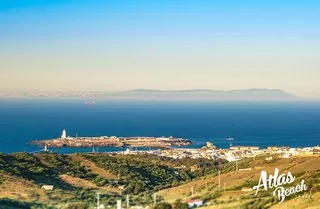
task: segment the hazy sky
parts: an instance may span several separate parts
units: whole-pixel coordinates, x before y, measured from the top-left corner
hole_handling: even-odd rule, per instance
[[[277,88],[304,97],[320,97],[320,1],[303,0],[299,1],[291,0],[182,0],[100,0],[75,1],[69,0],[1,0],[0,5],[0,91],[55,91],[98,90],[113,91],[140,88],[167,89],[214,89],[221,90],[255,88]]]

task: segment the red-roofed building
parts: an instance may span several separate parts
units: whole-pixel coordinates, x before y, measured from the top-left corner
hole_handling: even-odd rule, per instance
[[[189,206],[189,208],[191,208],[203,206],[203,200],[199,199],[195,199],[197,200],[187,200],[186,202]]]
[[[314,149],[313,152],[314,155],[320,155],[320,149]]]

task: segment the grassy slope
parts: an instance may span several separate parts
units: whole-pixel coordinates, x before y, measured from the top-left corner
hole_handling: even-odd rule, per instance
[[[50,204],[57,204],[60,202],[66,202],[70,200],[75,200],[93,202],[95,196],[95,192],[98,191],[105,196],[116,198],[129,187],[134,191],[147,192],[151,188],[155,188],[150,184],[153,184],[161,186],[165,180],[170,179],[171,183],[180,183],[185,180],[185,177],[179,175],[188,173],[189,167],[201,161],[197,160],[189,160],[185,162],[152,156],[145,155],[139,156],[110,156],[105,154],[87,155],[80,154],[66,155],[62,155],[51,153],[43,153],[34,155],[25,153],[16,153],[9,155],[0,154],[0,199],[8,198],[21,201],[36,202],[40,202]],[[41,186],[46,184],[55,185],[54,191],[45,191],[41,189]],[[150,185],[142,186],[135,183],[145,181]],[[121,179],[117,179],[119,170],[122,170]],[[186,169],[175,168],[179,165],[180,166],[184,164]],[[134,169],[128,169],[127,165],[133,168]],[[140,195],[142,199],[147,199],[145,198]],[[144,171],[140,173],[139,169]],[[215,166],[213,162],[211,166]],[[193,175],[201,175],[196,173]],[[136,186],[137,184],[138,188],[131,186]]]
[[[191,188],[193,187],[196,197],[207,197],[208,195],[221,192],[221,196],[213,199],[215,199],[215,207],[211,206],[208,208],[245,208],[244,205],[249,202],[257,198],[252,195],[252,193],[242,192],[241,189],[242,187],[255,185],[255,182],[259,180],[261,170],[265,170],[273,173],[275,168],[279,168],[281,173],[284,173],[288,171],[292,172],[297,178],[295,182],[298,184],[301,179],[305,179],[309,188],[316,186],[319,182],[320,170],[320,157],[300,157],[288,159],[279,159],[268,162],[261,158],[254,161],[254,160],[245,163],[245,168],[249,167],[253,169],[252,171],[234,171],[236,167],[230,163],[229,168],[233,168],[233,171],[227,172],[221,174],[221,182],[222,188],[219,189],[218,184],[219,180],[217,174],[210,175],[180,186],[163,190],[158,194],[165,198],[168,202],[172,202],[176,199],[187,199],[191,198],[190,193]],[[224,183],[227,191],[223,191]],[[305,200],[300,203],[305,204],[306,200]],[[262,200],[265,197],[261,196]],[[290,204],[289,200],[287,204]],[[302,204],[300,208],[303,208]],[[274,208],[278,208],[275,205]],[[240,167],[241,169],[241,162]]]
[[[0,157],[0,199],[4,199],[6,198],[20,201],[31,202],[41,202],[47,204],[57,204],[61,202],[67,202],[71,200],[81,200],[82,197],[78,197],[81,191],[93,190],[92,194],[95,194],[94,190],[98,190],[104,193],[120,193],[120,190],[116,188],[110,188],[106,186],[97,186],[93,177],[98,177],[97,172],[91,172],[90,169],[95,165],[91,164],[90,167],[87,167],[75,159],[79,159],[75,155],[70,157],[61,158],[61,155],[51,154],[43,154],[31,155],[23,153],[3,156]],[[40,186],[44,184],[50,184],[55,185],[54,191],[44,191]],[[101,175],[102,179],[106,177],[105,175]],[[106,170],[104,174],[109,173]],[[99,170],[98,166],[95,171]],[[109,177],[114,178],[111,174]],[[89,191],[86,195],[90,195]],[[90,162],[85,161],[85,164]]]
[[[270,208],[273,209],[288,209],[286,208],[295,209],[319,209],[320,207],[320,192],[318,192],[310,196],[306,195],[290,200],[287,201],[281,204],[277,204]]]
[[[84,166],[90,169],[92,173],[99,175],[106,179],[110,179],[113,180],[117,179],[117,176],[112,174],[112,173],[106,170],[99,167],[94,163],[88,160],[82,156],[78,154],[75,154],[70,156],[73,162],[79,162]]]

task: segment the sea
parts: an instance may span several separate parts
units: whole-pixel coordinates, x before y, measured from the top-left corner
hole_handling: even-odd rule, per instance
[[[89,102],[84,99],[50,99],[44,98],[30,99],[22,98],[16,99],[3,97],[0,101],[0,152],[4,153],[23,152],[37,152],[44,148],[29,144],[33,140],[56,138],[60,137],[62,130],[66,128],[68,136],[152,136],[156,137],[167,136],[181,137],[190,140],[194,143],[187,147],[196,148],[204,146],[207,142],[211,142],[218,147],[225,148],[229,147],[229,143],[226,139],[230,137],[234,138],[233,145],[243,146],[247,145],[265,148],[269,146],[280,146],[303,147],[320,145],[320,102],[302,101],[280,102],[242,102],[194,101],[153,101],[111,100],[97,100],[93,102]],[[54,152],[62,153],[91,152],[93,148],[49,148]],[[127,148],[100,148],[99,152],[121,151]]]

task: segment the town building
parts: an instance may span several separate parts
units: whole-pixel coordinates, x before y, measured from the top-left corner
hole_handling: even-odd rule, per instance
[[[203,200],[199,199],[195,199],[197,200],[187,200],[186,203],[188,204],[189,208],[199,207],[204,205]]]

